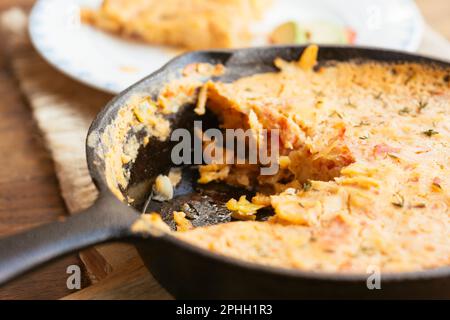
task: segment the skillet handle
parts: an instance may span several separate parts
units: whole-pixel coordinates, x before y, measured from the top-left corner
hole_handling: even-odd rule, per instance
[[[133,210],[124,204],[120,203],[110,195],[102,196],[89,209],[69,217],[63,221],[59,221],[44,225],[23,233],[0,239],[0,285],[32,268],[59,256],[95,244],[130,235],[130,225],[139,217]]]

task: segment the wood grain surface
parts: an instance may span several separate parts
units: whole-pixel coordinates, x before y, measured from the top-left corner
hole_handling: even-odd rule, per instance
[[[5,236],[31,228],[40,224],[51,222],[66,214],[65,206],[60,194],[52,160],[43,142],[39,131],[34,123],[29,109],[20,91],[8,65],[6,55],[1,45],[0,48],[0,178],[0,236]],[[66,287],[66,267],[74,264],[83,266],[76,253],[67,257],[59,259],[0,288],[0,299],[57,299],[71,293]],[[0,11],[13,5],[20,4],[26,7],[30,5],[33,1],[22,0],[18,1],[0,0]],[[89,283],[87,277],[83,276],[82,286],[86,287]]]
[[[64,203],[60,195],[52,160],[42,141],[39,131],[33,122],[29,109],[10,70],[3,49],[0,45],[0,116],[0,237],[22,231],[37,225],[55,220],[66,214]],[[28,274],[0,289],[0,299],[58,299],[71,293],[66,286],[66,267],[73,264],[82,265],[77,255],[72,255],[59,259]],[[154,289],[137,284],[152,282],[145,280],[149,273],[142,269],[140,261],[129,261],[125,274],[127,286],[123,285],[123,279],[108,279],[106,291],[101,283],[79,292],[73,293],[66,298],[70,299],[91,298],[111,298],[106,292],[116,291],[120,297],[128,297],[153,298],[161,294],[154,293]],[[450,40],[450,0],[416,0],[427,21],[435,29]],[[35,0],[0,0],[0,11],[18,5],[29,9]],[[83,276],[82,287],[87,287],[89,283],[86,276]],[[135,292],[136,287],[146,292]]]

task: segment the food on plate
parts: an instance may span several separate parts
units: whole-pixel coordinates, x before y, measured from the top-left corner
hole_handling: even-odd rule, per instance
[[[277,44],[281,45],[288,44],[301,44],[306,43],[309,39],[308,40],[309,35],[306,30],[302,29],[298,23],[291,21],[282,24],[276,27],[269,36],[269,42],[273,44]]]
[[[252,31],[253,25],[262,19],[274,1],[269,0],[146,0],[128,1],[124,0],[104,0],[98,9],[83,8],[81,12],[82,21],[105,31],[123,36],[127,38],[138,39],[152,44],[173,46],[185,49],[229,48],[251,45],[255,37]],[[356,34],[352,29],[333,22],[321,21],[313,21],[305,23],[299,23],[295,21],[287,21],[276,27],[267,37],[268,42],[275,45],[317,43],[342,44],[355,44]]]
[[[332,22],[319,21],[301,24],[295,21],[288,21],[276,27],[269,35],[269,43],[278,45],[295,44],[320,43],[333,44],[354,44],[356,40],[356,33],[352,28],[343,26]]]
[[[133,1],[123,0],[104,0],[98,9],[83,8],[81,15],[82,21],[109,32],[131,38],[137,38],[152,44],[170,45],[190,49],[219,48],[226,48],[243,46],[248,44],[252,37],[250,28],[252,24],[259,19],[270,6],[272,0],[137,0]]]

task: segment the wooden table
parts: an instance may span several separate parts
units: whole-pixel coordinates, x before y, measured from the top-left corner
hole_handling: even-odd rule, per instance
[[[55,220],[67,213],[59,191],[52,160],[33,121],[27,104],[20,92],[16,82],[6,61],[4,52],[0,46],[0,104],[0,156],[0,236],[4,236],[28,229],[39,224]],[[0,299],[58,299],[72,292],[66,288],[66,270],[67,266],[75,264],[82,266],[78,256],[74,254],[55,261],[28,274],[0,289]],[[450,0],[417,0],[428,23],[438,31],[450,39]],[[28,9],[35,0],[0,0],[0,11],[15,5],[20,5]],[[88,277],[83,275],[82,287],[89,285]]]
[[[20,92],[16,82],[6,61],[5,54],[0,47],[0,111],[0,235],[4,236],[28,229],[42,223],[47,223],[53,221],[66,214],[66,208],[59,191],[58,182],[56,178],[52,159],[44,144],[38,129],[34,123],[26,102]],[[66,283],[67,276],[66,271],[67,266],[75,264],[82,265],[76,253],[49,264],[33,272],[28,274],[0,289],[0,299],[56,299],[71,293],[67,288]],[[27,8],[31,6],[34,1],[30,0],[0,0],[0,11],[14,5],[21,5]],[[85,275],[81,284],[85,286],[89,284]]]

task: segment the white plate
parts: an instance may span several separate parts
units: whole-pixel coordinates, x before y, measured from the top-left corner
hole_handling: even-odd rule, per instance
[[[94,7],[100,5],[101,0],[39,0],[33,8],[30,19],[29,30],[33,44],[48,62],[64,73],[86,84],[104,91],[116,94],[160,67],[178,53],[174,49],[149,45],[125,40],[98,30],[80,23],[79,16],[80,6]],[[254,45],[264,44],[265,35],[277,25],[288,20],[295,20],[304,22],[313,21],[328,21],[351,27],[357,34],[356,45],[373,46],[412,51],[418,48],[423,32],[423,19],[413,0],[275,0],[276,5],[268,14],[262,23],[254,28],[257,35]]]

